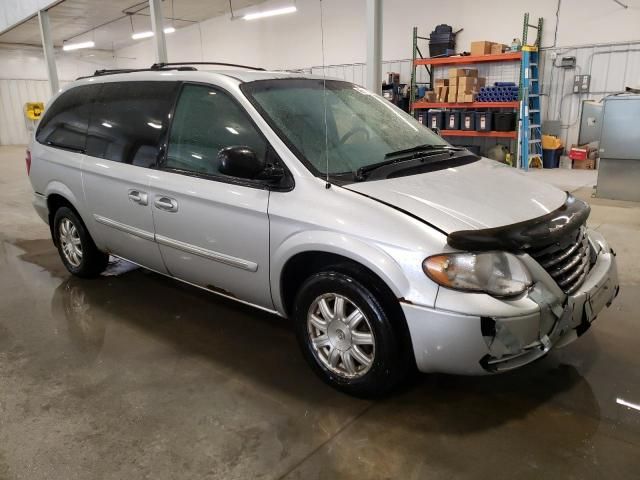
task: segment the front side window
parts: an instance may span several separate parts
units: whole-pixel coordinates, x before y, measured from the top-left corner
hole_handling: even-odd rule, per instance
[[[169,117],[179,85],[178,82],[150,81],[122,82],[104,83],[94,104],[87,142],[87,155],[99,158],[145,167],[153,166],[161,156],[160,146],[165,135],[169,124]]]
[[[35,137],[39,143],[80,152],[84,152],[92,102],[97,92],[98,86],[86,85],[73,88],[61,94],[49,108],[40,123]]]
[[[379,96],[375,95],[363,88],[347,82],[331,80],[325,82],[321,79],[276,79],[250,82],[242,85],[242,90],[272,126],[311,170],[318,174],[340,175],[345,174],[353,175],[361,168],[384,161],[387,154],[426,145],[433,146],[450,146],[447,142],[410,116]]]
[[[265,159],[268,150],[266,142],[250,121],[242,108],[225,93],[209,86],[188,84],[183,87],[176,109],[170,133],[167,158],[164,166],[166,168],[206,175],[221,176],[218,152],[226,147],[239,146],[250,147],[259,159]]]

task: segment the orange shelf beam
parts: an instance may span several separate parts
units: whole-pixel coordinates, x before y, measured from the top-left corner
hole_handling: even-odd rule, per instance
[[[473,137],[483,137],[506,138],[510,138],[514,139],[517,138],[517,131],[474,131],[452,130],[440,130],[440,135],[443,136]]]
[[[415,65],[442,65],[465,64],[488,62],[511,61],[520,61],[522,57],[520,52],[510,52],[510,53],[482,55],[483,56],[458,56],[433,58],[417,59],[415,61]]]
[[[519,108],[519,101],[509,102],[481,102],[459,103],[449,103],[433,102],[417,101],[413,103],[413,109],[420,108]]]

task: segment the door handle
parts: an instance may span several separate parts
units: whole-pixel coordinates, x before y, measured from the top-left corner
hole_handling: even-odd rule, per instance
[[[129,190],[128,194],[128,198],[132,201],[141,205],[147,205],[148,203],[148,195],[146,192],[142,192],[137,190]]]
[[[178,202],[174,199],[169,197],[161,196],[155,199],[154,203],[155,207],[161,210],[169,212],[178,212]]]

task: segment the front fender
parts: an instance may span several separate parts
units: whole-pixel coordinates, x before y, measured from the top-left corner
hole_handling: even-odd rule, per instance
[[[340,255],[363,265],[379,276],[398,298],[405,297],[410,290],[410,282],[400,266],[392,257],[381,249],[355,237],[336,232],[326,231],[303,231],[289,237],[272,252],[271,261],[270,279],[273,301],[278,312],[284,315],[285,310],[282,297],[280,277],[286,263],[297,254],[306,252],[315,251]]]

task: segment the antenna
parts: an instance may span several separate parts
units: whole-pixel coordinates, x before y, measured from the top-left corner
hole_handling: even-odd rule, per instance
[[[324,115],[325,140],[326,176],[326,190],[331,188],[329,173],[329,162],[328,139],[327,105],[326,78],[325,53],[324,38],[323,13],[323,0],[320,0],[320,15],[321,37],[322,60],[323,74],[323,93]]]

